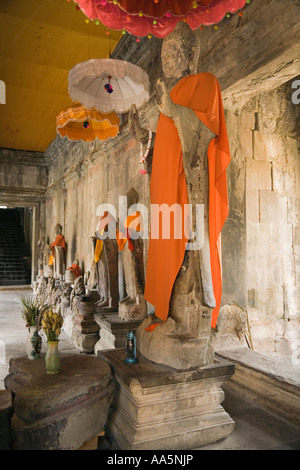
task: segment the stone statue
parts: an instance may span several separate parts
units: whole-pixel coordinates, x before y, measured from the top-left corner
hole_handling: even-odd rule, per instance
[[[45,241],[43,237],[40,239],[39,239],[37,244],[38,248],[38,275],[42,276],[44,273],[44,257]]]
[[[119,302],[119,317],[124,320],[142,320],[146,317],[147,311],[147,305],[143,295],[144,283],[144,273],[143,250],[143,240],[139,237],[132,237],[132,239],[124,245],[122,252],[123,267],[124,271],[125,283],[127,295]],[[128,208],[133,205],[138,203],[139,195],[133,188],[126,194]]]
[[[140,123],[138,111],[135,105],[132,105],[130,109],[129,114],[128,120],[130,133],[134,135],[137,141],[141,143],[146,149],[147,147],[149,136],[149,129],[146,129],[141,126]],[[148,174],[151,174],[152,154],[151,156],[152,150],[144,162],[145,168]],[[152,140],[154,140],[154,136],[152,134]],[[143,168],[144,170],[144,165]]]
[[[71,311],[72,309],[74,315],[78,312],[77,305],[77,297],[79,297],[83,295],[85,295],[85,291],[84,282],[82,276],[80,276],[75,279],[70,297],[70,303]]]
[[[88,275],[86,284],[92,289],[96,289],[97,287],[97,266],[94,259],[93,259],[91,263],[90,270]]]
[[[44,247],[43,258],[43,268],[44,276],[47,278],[52,278],[54,274],[53,269],[53,261],[54,257],[48,243],[46,243]]]
[[[118,249],[117,240],[108,238],[101,240],[97,238],[96,232],[94,237],[92,237],[94,249],[95,257],[94,261],[95,265],[93,263],[94,270],[93,277],[96,277],[97,287],[100,299],[96,304],[97,308],[97,312],[101,313],[116,312],[118,309],[119,296],[118,279]],[[96,249],[98,243],[102,247],[99,256],[96,254],[97,250]],[[105,231],[108,229],[106,226]]]
[[[79,260],[77,259],[75,259],[70,267],[68,267],[68,270],[72,272],[74,276],[74,278],[76,278],[80,276],[82,276],[82,271],[79,265]]]
[[[50,246],[52,253],[54,257],[54,279],[62,279],[65,273],[66,255],[66,248],[65,239],[62,233],[62,227],[59,223],[55,227],[55,240]]]
[[[211,317],[212,311],[216,304],[212,284],[208,230],[208,178],[207,151],[209,144],[215,135],[209,128],[205,126],[193,110],[183,105],[174,103],[171,98],[169,92],[178,81],[191,73],[190,65],[193,58],[195,39],[194,34],[186,24],[181,22],[175,29],[163,42],[161,56],[164,80],[158,82],[159,107],[162,114],[173,120],[178,132],[182,151],[182,163],[186,180],[188,199],[194,210],[196,204],[202,204],[204,208],[204,242],[201,249],[186,251],[183,262],[174,284],[170,301],[168,319],[163,322],[154,314],[147,317],[137,331],[138,350],[146,357],[152,361],[162,363],[178,369],[184,369],[197,366],[207,365],[213,362],[213,354],[211,332]],[[193,229],[195,229],[195,214],[193,214]]]

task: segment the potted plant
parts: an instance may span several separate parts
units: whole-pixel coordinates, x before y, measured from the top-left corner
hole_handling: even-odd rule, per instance
[[[63,318],[60,312],[54,312],[51,308],[43,313],[41,320],[43,330],[47,337],[47,341],[48,345],[47,351],[45,359],[46,365],[46,369],[48,374],[58,374],[60,371],[60,360],[58,350],[59,337],[63,323]]]
[[[21,296],[20,299],[22,304],[21,307],[22,312],[22,316],[25,321],[29,331],[29,335],[27,339],[26,348],[27,355],[29,359],[38,359],[40,355],[42,339],[39,335],[38,332],[40,328],[41,315],[48,306],[43,306],[38,303],[33,297],[29,296]]]

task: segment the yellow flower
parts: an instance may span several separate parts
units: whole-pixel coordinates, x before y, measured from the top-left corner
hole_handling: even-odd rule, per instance
[[[59,336],[61,332],[60,328],[57,328],[55,331],[56,336]]]

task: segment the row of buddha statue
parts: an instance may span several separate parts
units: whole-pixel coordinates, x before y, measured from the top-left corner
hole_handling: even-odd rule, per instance
[[[124,320],[132,319],[141,320],[146,317],[147,309],[146,302],[143,296],[144,280],[143,251],[143,242],[140,238],[129,240],[124,237],[121,246],[117,239],[106,238],[102,240],[98,238],[96,233],[91,237],[93,249],[93,258],[89,272],[83,272],[78,259],[74,259],[71,265],[66,268],[67,246],[61,224],[56,224],[55,229],[55,240],[49,245],[44,246],[39,242],[40,253],[39,266],[39,278],[46,278],[52,280],[57,287],[63,289],[75,283],[76,295],[91,296],[91,292],[98,293],[95,304],[95,312],[100,313],[119,312],[120,318]],[[124,287],[120,289],[123,281]]]

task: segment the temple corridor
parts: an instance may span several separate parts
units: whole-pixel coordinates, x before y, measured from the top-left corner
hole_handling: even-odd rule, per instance
[[[80,450],[84,448],[113,451],[220,450],[300,450],[300,28],[299,0],[12,0],[0,2],[1,43],[0,102],[0,446],[14,450]]]

